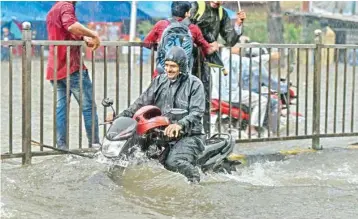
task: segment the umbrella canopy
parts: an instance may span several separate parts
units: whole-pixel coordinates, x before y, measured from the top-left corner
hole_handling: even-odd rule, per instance
[[[131,3],[128,1],[78,1],[76,5],[76,14],[78,18],[82,22],[115,22],[130,19],[131,9]],[[21,21],[46,21],[46,17],[48,12],[51,8],[56,2],[52,1],[45,2],[33,1],[1,1],[1,9],[2,21],[10,21],[14,19]],[[137,11],[137,19],[150,19],[151,17],[146,13],[139,9]]]
[[[86,1],[84,2],[78,2],[76,5],[76,15],[80,21],[88,22],[92,21],[103,22],[115,22],[130,19],[131,11],[131,3],[127,1]],[[146,13],[139,9],[137,9],[137,19],[149,19],[152,17]]]
[[[47,13],[47,11],[43,8],[42,4],[38,2],[12,1],[1,1],[1,20],[4,21],[10,21],[14,19],[21,21],[45,21]]]
[[[138,8],[149,15],[154,19],[160,19],[167,18],[171,17],[171,7],[172,1],[138,1]],[[224,8],[227,12],[231,20],[236,18],[236,12],[226,8]]]

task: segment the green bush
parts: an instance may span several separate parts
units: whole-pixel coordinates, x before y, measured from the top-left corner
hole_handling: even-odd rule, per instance
[[[251,42],[267,43],[268,41],[268,35],[266,21],[259,21],[261,22],[249,23],[244,23],[244,27],[243,31],[244,31],[243,35],[250,37]]]
[[[149,21],[147,20],[145,21],[141,21],[141,22],[137,24],[137,32],[140,33],[138,32],[143,31],[144,35],[147,35],[154,25]]]
[[[301,34],[302,43],[314,43],[314,37],[315,39],[314,31],[317,29],[321,29],[321,26],[319,22],[318,21],[314,21],[312,22],[307,24],[307,25],[303,30]]]
[[[302,27],[291,23],[284,23],[284,37],[285,43],[291,44],[302,43],[303,41],[301,37]]]

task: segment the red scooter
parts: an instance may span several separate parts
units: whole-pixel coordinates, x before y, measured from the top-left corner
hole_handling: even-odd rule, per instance
[[[172,109],[168,114],[162,114],[161,110],[156,106],[148,105],[139,109],[132,118],[122,117],[116,118],[111,124],[103,140],[101,151],[103,155],[113,161],[113,166],[125,168],[129,165],[130,160],[134,158],[133,154],[136,150],[140,150],[145,153],[146,157],[153,159],[164,160],[166,155],[164,152],[170,142],[178,140],[175,138],[170,138],[164,135],[164,131],[167,126],[178,120],[187,114],[187,110],[177,109]],[[222,171],[230,173],[240,162],[231,160],[229,158],[233,151],[234,143],[230,134],[216,134],[205,141],[205,151],[198,157],[197,164],[204,172],[210,170],[215,171]],[[108,98],[101,102],[103,106],[108,107],[113,105],[113,101]],[[184,136],[181,132],[178,138]]]

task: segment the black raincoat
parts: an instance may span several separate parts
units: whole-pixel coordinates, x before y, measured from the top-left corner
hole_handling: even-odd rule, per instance
[[[177,171],[185,175],[191,181],[200,181],[200,176],[198,170],[194,167],[197,157],[204,149],[204,144],[202,140],[202,119],[205,109],[205,96],[203,84],[197,77],[188,74],[187,65],[188,61],[184,50],[179,47],[172,47],[166,56],[165,60],[173,61],[179,64],[180,74],[176,81],[169,80],[166,74],[160,74],[154,79],[149,87],[130,107],[122,112],[119,116],[132,117],[138,109],[146,105],[154,105],[160,108],[163,114],[167,113],[173,108],[178,108],[187,110],[188,114],[176,122],[182,126],[182,131],[184,131],[184,136],[178,141],[172,143],[167,157],[164,163],[167,169],[173,171]]]
[[[241,35],[237,34],[226,11],[224,9],[223,12],[222,18],[220,21],[219,13],[219,9],[212,8],[208,2],[204,3],[206,4],[205,10],[199,20],[197,19],[198,3],[196,2],[192,2],[192,6],[190,12],[191,15],[190,19],[192,23],[198,25],[204,36],[205,40],[211,43],[218,40],[219,34],[226,41],[226,45],[232,47],[238,42]],[[195,49],[194,54],[195,59],[192,71],[196,76],[200,77],[204,85],[206,96],[206,111],[204,115],[204,127],[206,134],[210,133],[210,110],[210,69],[208,65],[204,63],[203,57],[199,56],[200,53]],[[208,62],[223,66],[221,59],[217,51],[211,55],[207,55],[206,60]]]
[[[220,34],[222,38],[226,41],[226,45],[232,47],[238,42],[241,35],[237,34],[232,24],[227,12],[223,9],[223,16],[220,21],[219,14],[219,9],[211,7],[207,1],[206,5],[205,10],[203,14],[198,21],[195,17],[198,10],[198,3],[193,1],[192,6],[190,13],[191,15],[190,19],[194,24],[198,25],[202,32],[205,39],[210,43],[217,41],[219,34]]]

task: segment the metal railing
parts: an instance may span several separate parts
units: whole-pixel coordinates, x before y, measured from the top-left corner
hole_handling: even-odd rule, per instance
[[[302,139],[312,139],[313,149],[321,149],[320,137],[358,136],[356,97],[357,88],[356,83],[356,55],[357,45],[323,45],[319,30],[316,34],[316,44],[239,44],[235,47],[240,48],[240,53],[235,55],[229,47],[229,60],[225,61],[228,67],[229,77],[219,73],[217,78],[211,77],[209,97],[211,102],[211,115],[217,115],[217,121],[212,121],[218,132],[238,130],[237,142],[249,142]],[[93,89],[91,114],[93,122],[96,110],[100,116],[99,121],[103,121],[107,113],[105,107],[95,107],[105,97],[115,98],[115,108],[117,112],[128,107],[150,82],[154,66],[155,53],[153,48],[149,51],[147,63],[144,59],[143,43],[111,42],[102,42],[104,59],[96,60],[96,51],[92,52],[89,61],[83,57],[85,45],[82,41],[32,41],[30,24],[25,22],[23,26],[23,39],[19,41],[0,41],[2,45],[9,49],[8,62],[2,62],[2,77],[8,77],[7,86],[2,86],[3,94],[2,100],[8,100],[8,105],[2,104],[2,112],[8,113],[8,121],[2,124],[1,159],[21,157],[24,164],[31,163],[31,157],[59,153],[42,148],[48,144],[56,145],[56,116],[58,80],[54,79],[52,89],[50,83],[45,83],[46,55],[47,47],[54,46],[54,54],[57,58],[59,47],[66,47],[66,85],[70,85],[70,49],[78,46],[81,53],[80,64],[80,72],[82,72],[82,63],[89,67]],[[85,143],[82,114],[83,108],[83,75],[79,73],[80,77],[79,105],[70,104],[71,96],[70,86],[66,86],[66,145],[70,146],[70,151],[91,151],[91,145],[84,147]],[[271,92],[274,80],[280,81],[282,77],[296,85],[296,105],[277,104],[277,111],[281,113],[277,118],[271,117],[272,104],[279,101],[281,94],[279,82],[276,92]],[[257,137],[253,137],[250,129],[248,129],[248,138],[244,140],[242,126],[243,122],[250,127],[253,122],[250,117],[256,100],[258,104],[258,118],[265,114],[265,124],[269,124],[276,119],[279,132],[273,133],[270,125],[257,128],[266,130],[266,134],[259,131]],[[264,93],[259,85],[258,90],[250,92],[247,106],[243,106],[243,92],[248,74],[248,90],[252,90],[256,76],[261,86],[267,74],[268,80],[268,92]],[[269,62],[263,65],[261,49],[258,58],[258,70],[254,68],[252,53],[255,48],[268,48]],[[214,110],[212,94],[213,89],[218,89],[218,110]],[[345,49],[345,59],[343,65],[337,59],[338,49]],[[15,57],[12,50],[17,46],[22,46],[22,57]],[[115,60],[110,60],[108,56],[108,48],[115,48]],[[35,46],[40,47],[40,57],[34,57],[32,51]],[[232,93],[236,85],[239,85],[238,98],[236,102]],[[261,101],[267,99],[267,112],[261,110]],[[280,57],[275,62],[273,57],[275,48],[278,54],[288,54]],[[224,100],[221,93],[226,89],[229,94],[228,100]],[[348,55],[353,51],[353,64],[349,66]],[[251,58],[245,58],[242,51],[247,48]],[[92,143],[96,127],[92,122]],[[103,136],[107,127],[99,130],[99,136]],[[248,119],[241,116],[247,107]],[[204,74],[200,63],[198,77]],[[239,84],[232,84],[233,74],[236,78]],[[39,145],[38,150],[32,147],[35,141]],[[282,108],[286,108],[287,114],[283,117]],[[253,99],[256,91],[259,100]],[[287,82],[287,91],[292,88]],[[239,112],[238,116],[234,117],[233,112]],[[239,66],[235,73],[233,66]],[[213,83],[219,84],[217,88],[213,87]],[[341,133],[337,128],[341,124]],[[330,71],[333,65],[334,74]],[[228,105],[219,104],[225,101]],[[54,62],[55,68],[59,63]],[[294,110],[296,114],[290,116]],[[347,126],[347,119],[351,120]],[[245,69],[245,61],[248,67]],[[56,78],[57,72],[53,72]],[[17,114],[21,110],[21,115]]]

